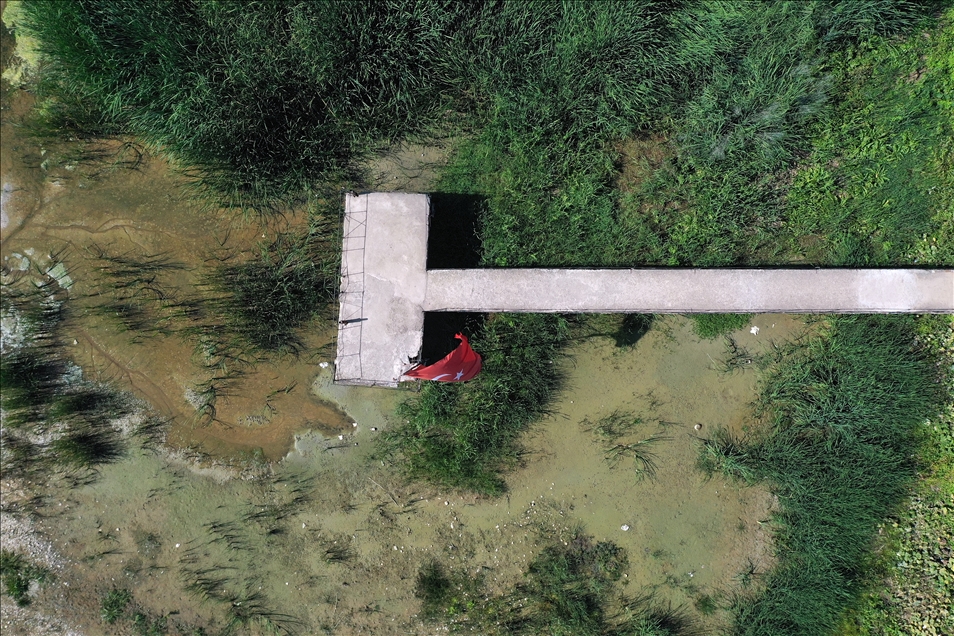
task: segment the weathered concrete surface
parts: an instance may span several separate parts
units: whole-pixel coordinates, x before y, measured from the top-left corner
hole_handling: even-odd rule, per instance
[[[614,270],[572,269],[471,269],[467,270],[434,270],[427,272],[427,290],[424,303],[424,311],[487,311],[589,313],[893,313],[954,313],[954,270],[874,269],[618,269]]]
[[[495,269],[426,270],[429,205],[428,195],[404,193],[374,193],[346,196],[338,341],[334,381],[338,383],[395,387],[421,349],[425,311],[607,313],[954,313],[954,270],[880,269]]]
[[[418,355],[421,347],[424,315],[422,309],[426,287],[426,253],[429,204],[427,195],[404,193],[372,193],[358,196],[346,194],[338,339],[334,381],[345,384],[396,386],[402,372],[409,367],[408,359]]]

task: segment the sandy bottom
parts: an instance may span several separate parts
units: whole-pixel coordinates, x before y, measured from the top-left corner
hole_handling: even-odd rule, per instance
[[[201,579],[222,578],[223,588],[236,595],[258,594],[260,603],[302,633],[430,633],[415,620],[414,578],[421,564],[435,558],[452,567],[483,574],[493,592],[512,588],[542,544],[580,525],[600,540],[612,540],[627,550],[631,563],[625,579],[628,594],[654,592],[658,599],[695,611],[693,603],[705,594],[719,599],[738,585],[738,576],[752,564],[761,572],[771,564],[769,539],[762,526],[774,502],[765,491],[707,478],[695,468],[699,435],[716,426],[744,427],[755,388],[755,373],[748,371],[727,375],[713,368],[726,355],[721,344],[697,341],[684,318],[671,318],[650,332],[634,348],[618,349],[605,337],[575,346],[566,362],[567,389],[528,438],[526,465],[508,476],[509,495],[493,500],[456,496],[401,482],[397,467],[375,456],[375,438],[392,424],[388,416],[401,392],[332,386],[329,371],[318,372],[312,391],[337,400],[359,425],[338,438],[311,431],[296,435],[293,449],[280,463],[240,469],[175,454],[139,453],[103,470],[95,483],[67,491],[54,489],[44,504],[35,531],[64,564],[54,584],[39,593],[34,605],[85,633],[99,633],[98,603],[111,586],[128,587],[141,607],[156,615],[171,613],[174,624],[223,626],[228,614],[222,602],[201,603],[183,588]],[[658,433],[668,438],[655,444],[656,478],[639,480],[629,462],[607,463],[603,443],[584,425],[616,410],[632,411],[646,422],[635,430],[637,439]],[[783,338],[801,326],[784,316],[759,316],[760,335],[747,344],[754,352],[768,343],[767,332]],[[25,619],[4,624],[11,634],[29,634],[36,623]],[[718,613],[698,619],[714,628],[725,617]]]

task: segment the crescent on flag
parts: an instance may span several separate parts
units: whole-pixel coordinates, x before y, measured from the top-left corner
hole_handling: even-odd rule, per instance
[[[468,338],[459,333],[454,336],[461,342],[452,352],[434,364],[426,366],[419,366],[408,371],[403,375],[407,377],[444,382],[463,382],[471,379],[479,373],[482,367],[482,358],[470,347]]]

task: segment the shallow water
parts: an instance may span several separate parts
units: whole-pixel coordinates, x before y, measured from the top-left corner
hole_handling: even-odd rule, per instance
[[[220,575],[234,593],[260,592],[270,610],[293,616],[313,630],[332,625],[335,633],[406,633],[415,629],[413,583],[418,567],[431,557],[485,576],[491,590],[504,591],[516,583],[541,545],[581,525],[599,540],[612,540],[626,549],[630,558],[625,590],[633,594],[654,590],[660,600],[691,608],[701,594],[719,595],[734,587],[750,558],[760,572],[770,564],[770,545],[762,525],[773,502],[765,491],[706,478],[694,468],[698,436],[717,425],[736,426],[746,421],[756,379],[750,370],[726,376],[712,367],[725,356],[721,343],[699,342],[683,318],[670,318],[649,333],[633,348],[617,349],[608,338],[590,340],[575,346],[566,362],[568,388],[528,439],[526,465],[508,476],[509,495],[493,500],[453,496],[402,483],[392,465],[368,457],[399,393],[377,389],[373,399],[358,403],[364,389],[333,387],[326,371],[316,379],[316,389],[364,410],[344,440],[312,433],[297,436],[297,449],[278,464],[240,474],[234,469],[162,455],[139,454],[102,470],[99,480],[45,506],[42,528],[71,564],[69,588],[57,587],[45,593],[50,605],[73,607],[94,629],[99,595],[108,583],[128,587],[153,613],[182,612],[175,617],[184,624],[224,621],[222,604],[199,604],[181,588],[199,573]],[[658,467],[655,479],[638,480],[630,464],[609,465],[595,433],[580,425],[618,409],[631,410],[648,422],[634,431],[638,439],[661,430],[669,439],[654,445]],[[785,316],[755,317],[760,336],[735,335],[754,352],[768,344],[767,330],[783,338],[801,326]],[[287,517],[255,521],[250,513],[287,510]],[[325,553],[336,545],[344,548],[344,562],[330,562]],[[295,483],[309,496],[286,509]]]
[[[770,541],[762,524],[773,503],[766,491],[707,478],[695,468],[699,437],[721,425],[740,431],[751,419],[748,403],[755,398],[756,372],[746,368],[729,375],[718,370],[727,353],[721,341],[699,341],[684,318],[663,318],[633,347],[617,348],[607,336],[574,344],[564,362],[566,385],[547,416],[526,438],[525,464],[507,476],[509,495],[492,500],[443,493],[401,481],[400,467],[379,453],[374,440],[388,428],[404,392],[331,385],[332,324],[316,325],[306,354],[259,365],[218,401],[216,422],[200,425],[188,393],[207,376],[188,337],[172,334],[137,339],[108,320],[84,310],[94,306],[104,284],[91,250],[95,245],[120,254],[163,254],[183,266],[167,276],[169,294],[190,295],[211,258],[227,250],[238,257],[255,253],[256,243],[302,220],[248,221],[195,204],[187,182],[166,163],[118,141],[96,146],[111,161],[76,162],[76,144],[41,145],[23,135],[19,125],[33,103],[29,94],[3,84],[0,180],[4,184],[2,254],[5,273],[28,263],[48,268],[57,253],[73,278],[70,306],[78,308],[67,328],[72,355],[87,376],[113,382],[172,420],[168,448],[157,454],[134,452],[117,464],[104,467],[93,484],[72,488],[56,486],[39,508],[38,530],[67,562],[54,583],[39,594],[33,610],[55,616],[82,633],[100,633],[99,602],[111,587],[129,587],[141,608],[181,625],[223,625],[230,604],[213,600],[204,604],[184,587],[203,578],[225,581],[214,595],[262,593],[261,603],[299,633],[420,633],[412,584],[420,566],[431,557],[484,576],[494,592],[512,588],[544,541],[552,541],[580,525],[599,540],[611,540],[628,550],[630,565],[625,581],[628,594],[654,589],[660,600],[692,606],[702,593],[717,595],[733,587],[750,562],[763,571],[770,561]],[[620,410],[643,419],[624,442],[664,436],[650,447],[657,466],[655,478],[640,479],[631,460],[609,465],[604,442],[584,425]],[[372,165],[376,179],[427,191],[441,152],[410,146]],[[755,352],[802,329],[800,321],[785,316],[755,316],[758,336],[745,329],[733,335],[737,343]],[[34,634],[37,619],[4,615],[4,634]]]

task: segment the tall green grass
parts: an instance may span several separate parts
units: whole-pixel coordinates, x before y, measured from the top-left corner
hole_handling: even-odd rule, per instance
[[[793,634],[816,635],[832,633],[845,610],[855,602],[862,591],[867,558],[879,524],[902,505],[917,474],[919,427],[948,399],[938,382],[936,365],[916,339],[913,317],[860,316],[832,318],[826,333],[802,345],[794,346],[763,384],[760,406],[766,429],[747,441],[724,435],[713,440],[706,450],[724,472],[752,481],[765,481],[779,497],[781,507],[774,518],[778,563],[764,580],[762,590],[751,596],[740,596],[735,602],[736,634]]]
[[[42,70],[41,95],[53,98],[45,107],[48,128],[99,134],[132,134],[174,158],[229,203],[265,207],[292,204],[318,184],[355,175],[358,160],[375,146],[438,126],[460,74],[446,52],[460,48],[458,32],[475,9],[461,3],[396,0],[372,3],[264,1],[241,3],[189,0],[179,3],[143,3],[132,0],[33,0],[26,5],[26,27],[35,35],[49,63]]]
[[[837,81],[835,92],[840,99],[812,128],[811,154],[798,168],[786,196],[791,250],[808,262],[874,266],[916,262],[923,265],[954,264],[954,242],[951,238],[954,176],[954,83],[950,82],[954,67],[954,11],[948,11],[941,27],[923,31],[903,40],[876,38],[831,58],[826,64]]]
[[[483,370],[474,380],[462,384],[425,382],[419,393],[401,405],[397,413],[405,423],[387,433],[387,448],[401,457],[401,463],[409,477],[428,481],[441,486],[495,495],[507,489],[500,472],[518,463],[521,453],[519,438],[529,425],[543,413],[559,381],[556,359],[570,327],[565,319],[556,315],[498,314],[488,318],[482,330],[471,339],[472,346],[483,355]]]

